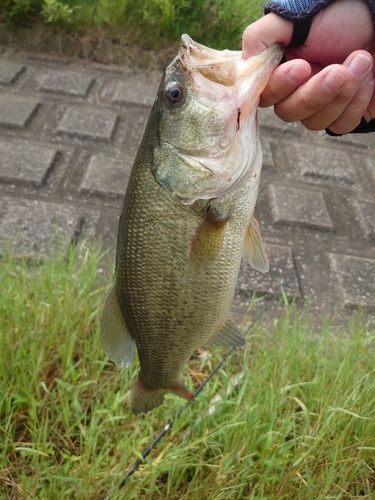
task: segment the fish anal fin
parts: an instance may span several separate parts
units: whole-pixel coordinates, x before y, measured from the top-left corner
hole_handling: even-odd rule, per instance
[[[138,414],[147,412],[161,405],[163,402],[165,394],[169,392],[194,402],[194,396],[182,381],[181,379],[177,380],[174,384],[166,388],[148,388],[142,381],[139,374],[133,385],[132,391],[131,408],[133,413]]]
[[[201,264],[213,260],[219,252],[223,241],[227,222],[229,217],[221,214],[211,207],[209,207],[205,216],[197,227],[191,246],[190,259],[193,264]]]
[[[129,329],[124,319],[117,297],[115,284],[111,289],[107,297],[102,313],[100,325],[100,341],[103,349],[112,361],[123,368],[127,368],[131,366],[134,360],[136,352],[136,344],[130,333]]]
[[[188,388],[184,383],[181,378],[176,382],[176,383],[170,386],[169,385],[168,391],[178,396],[186,399],[190,401],[195,401],[194,395],[191,392]]]
[[[227,318],[225,322],[218,330],[209,340],[205,345],[214,346],[223,346],[240,347],[246,345],[246,340],[243,334],[231,318]]]
[[[247,229],[246,235],[244,243],[243,255],[242,256],[243,260],[249,264],[255,269],[263,273],[269,272],[269,259],[267,255],[261,234],[259,229],[259,225],[258,221],[253,217]]]

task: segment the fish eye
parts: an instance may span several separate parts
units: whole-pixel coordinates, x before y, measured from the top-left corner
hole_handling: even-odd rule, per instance
[[[173,106],[180,105],[184,102],[186,96],[186,92],[185,88],[179,83],[173,82],[166,89],[165,93],[165,97],[166,103]]]

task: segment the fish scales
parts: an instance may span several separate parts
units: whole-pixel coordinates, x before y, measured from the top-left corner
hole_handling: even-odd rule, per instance
[[[251,203],[241,204],[227,230],[218,258],[204,270],[204,280],[200,268],[193,265],[189,258],[190,248],[199,220],[198,216],[189,214],[184,206],[179,208],[171,204],[168,197],[155,182],[149,170],[141,163],[134,165],[140,172],[138,180],[143,189],[130,189],[127,195],[129,203],[133,209],[124,220],[124,227],[120,226],[119,246],[117,256],[117,287],[119,300],[124,306],[124,311],[135,311],[129,322],[136,331],[154,331],[153,338],[141,336],[137,342],[143,379],[152,387],[155,383],[168,386],[172,377],[174,381],[193,351],[204,344],[223,320],[223,312],[228,310],[239,269],[242,249],[235,241],[244,239],[246,226],[240,223],[240,211],[244,220],[248,220],[248,216],[253,207]],[[132,216],[139,226],[146,225],[151,231],[132,231],[129,227]],[[159,355],[153,356],[154,344],[156,339]],[[190,350],[186,351],[186,345],[192,346]],[[164,375],[166,364],[168,375]],[[139,206],[139,213],[134,208]],[[149,207],[145,213],[144,206]]]
[[[244,345],[244,338],[228,315],[246,242],[251,233],[251,244],[247,260],[257,267],[257,252],[262,268],[265,255],[253,216],[260,179],[261,155],[256,123],[256,109],[259,90],[255,100],[255,109],[246,112],[255,125],[244,130],[245,138],[239,136],[236,123],[240,116],[237,105],[232,103],[233,88],[221,90],[223,77],[209,74],[208,87],[213,86],[214,97],[211,101],[194,89],[188,58],[194,51],[212,50],[196,44],[184,34],[181,44],[180,54],[167,70],[160,87],[130,177],[119,225],[116,255],[115,283],[106,301],[101,320],[101,339],[103,347],[112,359],[121,366],[130,366],[134,358],[136,346],[140,363],[140,372],[133,386],[132,409],[137,414],[162,404],[165,393],[172,392],[188,399],[194,398],[181,379],[181,372],[193,352],[203,345]],[[166,101],[165,93],[173,100],[181,87],[185,93],[183,104],[175,107]],[[279,61],[281,50],[277,47],[270,56],[273,60],[268,76]],[[243,155],[244,140],[250,141],[253,151]],[[188,63],[184,66],[184,56]]]

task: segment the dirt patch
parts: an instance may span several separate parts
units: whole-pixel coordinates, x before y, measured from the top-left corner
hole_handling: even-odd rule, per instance
[[[68,33],[63,31],[51,29],[41,24],[36,23],[29,27],[12,27],[0,23],[0,46],[6,48],[20,49],[24,51],[37,52],[52,57],[66,58],[75,61],[86,60],[103,64],[127,66],[144,70],[163,70],[177,54],[179,41],[172,43],[168,46],[157,50],[149,50],[126,40],[126,36],[121,36],[115,39],[110,37],[105,29],[96,29],[89,30],[84,33]]]

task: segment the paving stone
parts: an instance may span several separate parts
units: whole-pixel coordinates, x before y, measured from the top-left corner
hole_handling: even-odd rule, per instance
[[[100,215],[99,211],[51,202],[6,197],[0,200],[0,207],[7,212],[0,226],[0,248],[3,248],[5,243],[9,243],[10,250],[16,254],[31,254],[49,251],[56,246],[67,245],[80,234],[84,233],[91,237],[95,235],[96,228]]]
[[[284,135],[290,136],[301,135],[303,131],[301,126],[298,122],[292,123],[287,123],[277,117],[273,110],[273,107],[269,107],[267,108],[260,108],[258,111],[259,121],[261,128],[261,132],[260,137],[266,136],[267,132],[269,133],[269,129],[273,129],[275,131],[280,132]]]
[[[104,155],[95,155],[90,158],[85,173],[80,189],[82,193],[94,193],[104,195],[115,195],[124,196],[128,182],[131,169],[133,164],[134,158],[127,155],[113,157]]]
[[[375,203],[361,200],[361,203],[357,199],[353,199],[352,202],[353,208],[358,222],[364,236],[366,238],[370,240],[375,240]]]
[[[304,177],[327,181],[331,180],[337,182],[343,182],[349,184],[353,184],[357,170],[347,151],[340,150],[336,147],[312,147],[308,142],[299,142],[292,144],[285,144],[279,143],[277,149],[279,152],[279,148],[284,149],[285,154],[293,168],[297,168]]]
[[[36,62],[40,62],[49,64],[53,65],[57,65],[61,66],[64,65],[66,66],[71,64],[71,60],[68,59],[70,58],[65,58],[60,56],[47,54],[43,54],[42,52],[39,52],[34,54],[32,53],[27,53],[26,55],[26,59],[27,61]]]
[[[48,177],[58,158],[59,152],[54,148],[24,141],[11,142],[7,141],[0,141],[0,180],[7,182],[14,182],[29,183],[36,186],[40,186],[45,185]]]
[[[268,273],[261,273],[253,269],[250,265],[243,262],[241,264],[240,272],[236,287],[236,293],[250,297],[253,293],[271,295],[276,294],[282,285],[288,296],[299,296],[300,294],[297,273],[294,264],[292,249],[286,246],[271,244],[265,244],[267,253],[270,260],[270,269]]]
[[[374,185],[375,187],[375,158],[373,158],[373,155],[370,155],[366,157],[364,163],[367,167],[366,172],[369,174],[365,177],[369,177],[371,178]],[[360,135],[364,135],[366,134],[362,134]]]
[[[26,67],[23,65],[15,62],[7,61],[0,61],[0,85],[4,85],[9,86],[13,85],[22,74],[26,71]]]
[[[59,236],[66,245],[88,230],[89,236],[100,236],[114,259],[118,219],[129,173],[156,93],[160,76],[148,71],[136,73],[133,67],[108,68],[61,58],[44,58],[12,49],[0,57],[0,150],[0,246],[10,239],[12,253],[50,252]],[[256,304],[262,304],[283,285],[288,296],[296,295],[311,302],[319,315],[339,306],[344,318],[350,316],[352,308],[363,307],[374,310],[375,254],[375,173],[374,136],[370,134],[332,138],[308,131],[299,123],[283,123],[269,108],[260,110],[261,136],[264,154],[264,172],[259,200],[259,209],[271,264],[270,272],[263,275],[242,262],[233,309],[242,316],[253,293],[266,296]],[[92,96],[93,84],[99,92],[100,104]],[[17,74],[18,69],[27,67],[26,73]]]
[[[7,210],[4,204],[1,204],[1,201],[0,204],[0,226],[7,213]]]
[[[39,100],[33,97],[10,94],[0,94],[0,125],[4,125],[8,127],[26,128],[38,110],[41,104]]]
[[[334,229],[324,199],[323,194],[319,191],[310,190],[271,184],[268,188],[272,211],[275,224],[294,225],[324,231],[330,231]]]
[[[111,110],[100,108],[90,108],[68,107],[63,116],[57,128],[57,133],[65,133],[69,135],[82,138],[106,140],[108,141],[113,138],[119,118],[117,114]]]
[[[339,285],[338,290],[346,307],[350,309],[355,309],[364,307],[375,311],[375,260],[359,257],[330,253],[329,257],[332,273],[337,280]]]
[[[50,73],[46,79],[40,87],[41,90],[53,93],[79,97],[86,97],[90,89],[94,82],[94,78],[91,76],[83,73],[64,71],[55,71]]]
[[[271,166],[272,167],[274,166],[273,153],[272,155],[271,141],[264,138],[263,138],[261,142],[263,159],[262,161],[263,169],[267,169],[266,168]]]
[[[118,104],[123,105],[128,103],[153,106],[156,95],[158,86],[154,84],[145,82],[141,82],[137,79],[133,77],[128,79],[129,80],[119,82],[117,86],[112,100],[112,104]]]

